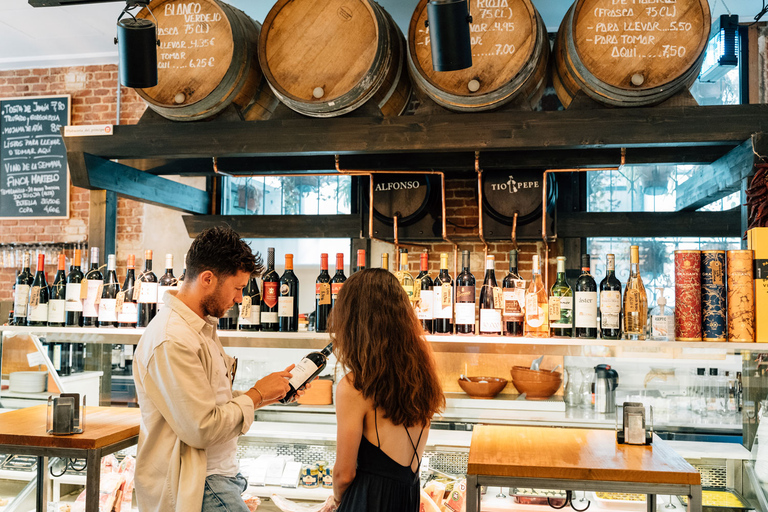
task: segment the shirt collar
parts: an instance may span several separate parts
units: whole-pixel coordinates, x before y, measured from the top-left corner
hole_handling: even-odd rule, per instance
[[[178,314],[196,331],[201,332],[207,326],[214,329],[218,323],[216,317],[208,316],[204,319],[192,310],[181,300],[176,297],[178,290],[170,290],[166,292],[165,303],[174,311]]]

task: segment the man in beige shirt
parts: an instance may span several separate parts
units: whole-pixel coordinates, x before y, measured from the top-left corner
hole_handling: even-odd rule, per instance
[[[240,495],[248,484],[238,470],[236,452],[238,436],[247,432],[254,419],[254,410],[276,402],[288,392],[291,367],[264,377],[245,393],[231,390],[235,370],[234,359],[225,353],[216,332],[217,321],[236,302],[241,302],[243,289],[256,269],[255,258],[249,246],[229,228],[211,228],[200,233],[193,242],[186,256],[186,275],[180,290],[167,292],[163,299],[166,305],[150,323],[137,345],[133,366],[141,419],[135,480],[139,510],[143,512],[248,511]]]

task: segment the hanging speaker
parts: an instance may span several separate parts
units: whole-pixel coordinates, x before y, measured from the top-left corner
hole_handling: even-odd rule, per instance
[[[377,174],[372,177],[374,184],[373,233],[368,235],[369,193],[369,180],[360,180],[361,186],[360,192],[363,199],[363,213],[365,230],[368,236],[394,241],[394,217],[398,216],[398,239],[404,241],[426,241],[442,239],[441,206],[441,182],[439,176],[419,174],[408,175],[400,174]]]
[[[119,61],[119,76],[121,85],[134,88],[148,88],[156,86],[158,82],[157,59],[157,28],[155,23],[149,19],[132,18],[118,19],[116,41],[118,45]]]
[[[495,170],[483,172],[483,231],[486,240],[510,240],[514,219],[514,213],[518,213],[516,234],[518,240],[541,240],[543,179],[544,173],[540,170]],[[556,209],[557,187],[554,175],[550,174],[547,179],[547,231],[550,236],[556,235]]]

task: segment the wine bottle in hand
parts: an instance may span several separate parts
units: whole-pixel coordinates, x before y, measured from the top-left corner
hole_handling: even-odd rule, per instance
[[[297,391],[303,389],[306,384],[314,379],[326,366],[328,357],[332,354],[333,343],[329,343],[325,348],[318,352],[313,352],[309,354],[298,363],[292,371],[292,377],[289,381],[290,391],[279,401],[282,403],[289,403],[293,401],[296,395]]]

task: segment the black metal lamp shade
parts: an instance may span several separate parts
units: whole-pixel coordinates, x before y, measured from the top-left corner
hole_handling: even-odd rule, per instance
[[[466,0],[432,0],[427,5],[427,12],[433,68],[438,72],[459,70],[471,67],[472,63],[470,28],[471,19],[468,9],[468,4]]]
[[[156,86],[158,82],[157,59],[157,35],[156,24],[149,19],[127,18],[118,20],[117,27],[117,36],[119,59],[119,74],[120,82],[123,86],[135,88],[147,88]]]

